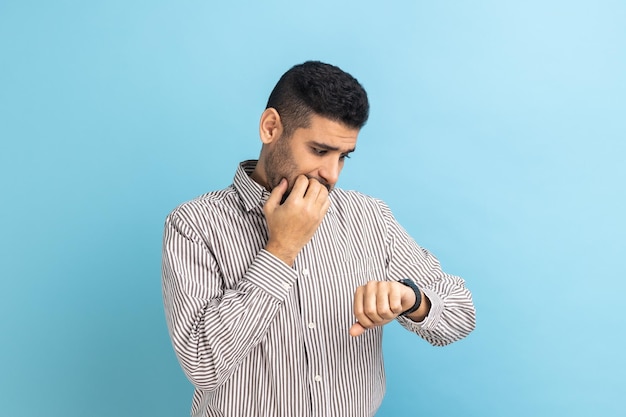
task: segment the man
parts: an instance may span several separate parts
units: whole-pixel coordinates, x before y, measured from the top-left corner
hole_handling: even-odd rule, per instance
[[[188,378],[195,386],[192,408],[192,416],[373,416],[383,399],[385,384],[381,346],[382,326],[394,320],[434,345],[443,346],[466,336],[474,327],[474,306],[462,279],[443,273],[436,258],[417,245],[396,221],[385,203],[359,193],[334,188],[347,157],[355,150],[358,132],[368,118],[369,106],[366,93],[356,79],[334,66],[318,62],[306,62],[285,72],[274,89],[260,120],[261,151],[258,161],[241,162],[232,185],[220,191],[208,193],[176,208],[166,219],[163,255],[163,288],[167,322],[175,351]]]

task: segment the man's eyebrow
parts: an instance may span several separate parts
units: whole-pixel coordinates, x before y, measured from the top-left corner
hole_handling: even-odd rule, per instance
[[[310,145],[323,150],[332,151],[340,151],[341,149],[337,147],[332,146],[322,143],[314,141],[310,141],[309,143]],[[352,148],[342,153],[348,154],[354,152],[356,148]]]

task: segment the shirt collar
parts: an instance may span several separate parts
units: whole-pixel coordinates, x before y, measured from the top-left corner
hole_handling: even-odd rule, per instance
[[[256,182],[250,177],[255,168],[258,160],[247,160],[240,163],[235,175],[233,184],[240,197],[246,211],[249,211],[258,206],[263,205],[269,196],[269,192],[262,186]]]
[[[270,196],[270,192],[251,178],[251,175],[255,168],[258,161],[256,160],[247,160],[240,163],[235,175],[233,185],[240,197],[244,207],[247,212],[258,206],[262,207]],[[331,197],[331,203],[329,208],[329,212],[333,212],[333,201]]]

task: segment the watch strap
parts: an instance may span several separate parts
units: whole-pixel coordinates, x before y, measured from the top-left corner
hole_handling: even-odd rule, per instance
[[[407,310],[400,314],[401,316],[405,316],[417,311],[420,306],[422,297],[421,292],[415,282],[409,279],[403,279],[399,281],[399,282],[409,287],[414,291],[416,299],[414,305]]]

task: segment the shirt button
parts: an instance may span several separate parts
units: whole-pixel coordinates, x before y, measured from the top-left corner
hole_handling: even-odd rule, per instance
[[[302,273],[304,276],[308,276],[309,272],[310,271],[306,268],[304,268],[302,269]]]
[[[316,382],[320,382],[322,379],[323,378],[319,375],[316,375],[314,378],[314,379]]]
[[[283,287],[285,290],[289,290],[290,289],[290,285],[288,283],[284,283],[283,286]]]
[[[309,324],[308,322],[308,328],[311,329],[315,329],[316,326],[314,322],[310,322]]]

